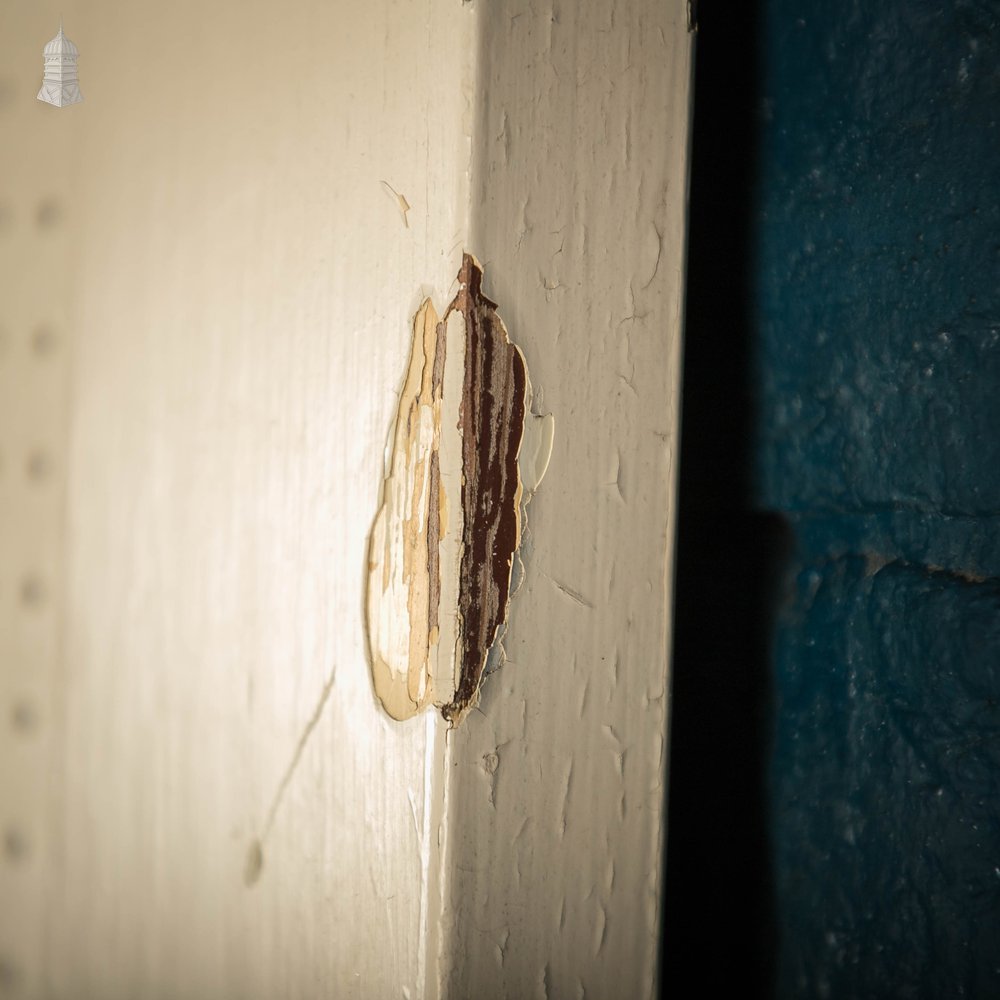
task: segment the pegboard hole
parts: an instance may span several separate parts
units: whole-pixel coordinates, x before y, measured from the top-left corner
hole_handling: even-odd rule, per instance
[[[47,198],[40,202],[36,211],[36,223],[42,231],[54,229],[62,223],[65,213],[61,202],[55,198]]]
[[[50,457],[43,449],[35,449],[28,454],[26,462],[26,474],[30,481],[39,482],[46,480],[50,476],[52,468],[52,462]]]
[[[31,349],[36,356],[43,357],[53,353],[57,345],[57,337],[53,328],[46,324],[40,324],[34,329],[31,340]]]
[[[4,956],[0,956],[0,995],[11,995],[19,988],[21,980],[21,976],[18,968],[10,959]]]
[[[39,725],[39,715],[34,705],[27,698],[17,700],[12,706],[10,713],[10,726],[16,733],[26,736],[35,732]]]
[[[45,588],[42,581],[38,576],[32,575],[28,575],[22,580],[20,590],[20,596],[21,602],[24,606],[33,608],[41,606],[45,600]]]
[[[28,858],[30,851],[30,845],[26,834],[17,827],[10,826],[5,829],[3,836],[3,853],[6,860],[12,864],[16,864],[24,861]]]

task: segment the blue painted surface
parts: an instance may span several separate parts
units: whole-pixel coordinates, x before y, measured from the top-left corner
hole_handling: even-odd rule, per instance
[[[1000,2],[902,0],[880,3],[769,0],[763,4],[761,112],[751,286],[758,329],[754,352],[754,503],[788,518],[795,536],[791,575],[773,642],[773,743],[769,766],[769,830],[774,877],[775,989],[779,997],[1000,997]]]

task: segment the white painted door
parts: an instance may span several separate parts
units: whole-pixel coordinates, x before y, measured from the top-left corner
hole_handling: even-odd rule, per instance
[[[0,585],[0,997],[407,997],[650,996],[656,987],[666,762],[667,686],[691,55],[684,3],[331,2],[61,2],[0,10]],[[555,415],[555,447],[547,478],[532,504],[524,586],[511,604],[506,664],[486,681],[480,705],[452,732],[431,712],[398,724],[377,707],[368,672],[363,610],[367,545],[415,309],[425,294],[446,305],[465,248],[484,262],[488,293],[529,361],[537,408]],[[43,45],[57,32],[60,13],[79,54],[80,104],[60,109],[38,101]]]

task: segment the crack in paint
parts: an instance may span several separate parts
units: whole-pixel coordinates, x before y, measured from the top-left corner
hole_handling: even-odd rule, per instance
[[[248,848],[244,866],[244,884],[249,888],[259,880],[264,864],[264,844],[273,826],[280,804],[296,770],[308,742],[321,717],[334,685],[336,674],[335,666],[328,676],[315,707],[300,736],[292,755],[273,796],[266,817],[261,836],[252,840]]]

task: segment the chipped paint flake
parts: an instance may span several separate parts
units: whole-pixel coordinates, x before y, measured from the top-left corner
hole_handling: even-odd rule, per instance
[[[410,359],[401,392],[391,451],[391,462],[384,487],[383,504],[376,518],[370,541],[367,604],[368,632],[375,689],[387,712],[395,719],[407,719],[427,705],[433,696],[432,665],[441,641],[440,614],[442,537],[448,525],[448,490],[442,481],[440,451],[444,364],[447,347],[447,325],[440,320],[430,300],[425,300],[415,315]]]
[[[404,195],[399,192],[390,184],[384,180],[381,183],[385,191],[396,203],[400,213],[405,228],[409,229],[408,220],[408,212],[412,209]]]
[[[374,690],[390,717],[406,720],[433,702],[454,725],[477,703],[483,675],[503,660],[501,648],[526,503],[545,475],[555,430],[551,414],[539,418],[531,413],[531,388],[523,353],[511,340],[495,306],[482,292],[482,268],[472,255],[465,255],[458,277],[460,290],[440,320],[430,300],[423,302],[415,318],[410,359],[400,397],[382,503],[370,535],[367,621]]]

